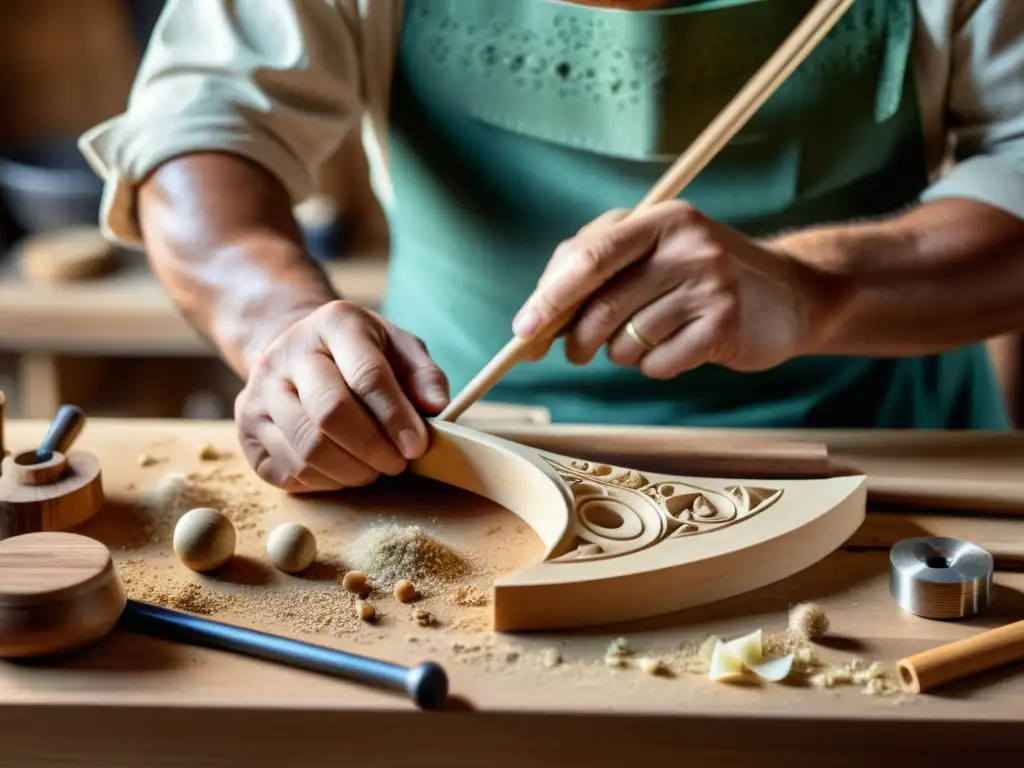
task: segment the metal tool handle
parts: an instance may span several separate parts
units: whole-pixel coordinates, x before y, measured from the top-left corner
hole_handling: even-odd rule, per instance
[[[36,452],[37,461],[47,461],[54,451],[66,453],[79,435],[85,423],[85,412],[77,406],[66,404],[61,406],[50,425],[49,429]]]
[[[120,621],[122,628],[185,643],[232,651],[295,667],[381,688],[406,692],[417,706],[423,709],[435,709],[445,702],[448,692],[447,674],[439,664],[428,662],[411,668],[296,640],[219,622],[129,599]]]

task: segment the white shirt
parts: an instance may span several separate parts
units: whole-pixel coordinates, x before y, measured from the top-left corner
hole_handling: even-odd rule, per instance
[[[316,192],[320,167],[343,139],[360,130],[374,191],[384,207],[393,201],[387,165],[387,106],[401,24],[402,0],[168,0],[140,66],[126,112],[89,130],[80,140],[81,150],[105,183],[100,225],[107,238],[136,246],[142,242],[135,216],[135,188],[155,167],[176,156],[199,151],[225,151],[247,157],[277,175],[297,204]],[[913,61],[931,183],[922,198],[969,198],[993,205],[1024,219],[1024,0],[918,0]]]

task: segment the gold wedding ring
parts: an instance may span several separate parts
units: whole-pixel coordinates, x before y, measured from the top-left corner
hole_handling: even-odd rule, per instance
[[[625,327],[626,332],[640,347],[649,352],[653,350],[656,345],[650,341],[639,332],[635,326],[632,320],[630,320]]]

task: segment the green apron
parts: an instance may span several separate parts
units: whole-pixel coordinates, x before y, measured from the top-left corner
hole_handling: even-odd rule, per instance
[[[389,164],[396,197],[388,212],[392,252],[384,315],[422,338],[457,392],[510,339],[510,321],[533,288],[557,244],[609,208],[631,208],[775,49],[813,4],[812,0],[717,0],[644,13],[598,9],[548,0],[407,0],[390,105]],[[754,237],[809,224],[886,214],[913,203],[928,182],[911,63],[915,0],[858,0],[820,46],[683,194],[704,213]],[[488,399],[548,406],[556,421],[747,427],[1010,428],[985,349],[979,345],[931,356],[896,359],[815,356],[795,359],[766,372],[740,373],[709,364],[669,381],[649,380],[636,369],[613,365],[602,352],[584,367],[567,363],[559,341],[544,361],[520,364],[493,389]]]

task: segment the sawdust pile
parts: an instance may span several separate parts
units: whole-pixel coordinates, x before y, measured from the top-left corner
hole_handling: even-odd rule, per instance
[[[471,570],[469,563],[459,553],[428,535],[415,525],[402,526],[390,523],[371,528],[354,541],[347,555],[347,561],[355,568],[365,573],[379,585],[390,585],[401,579],[408,579],[419,585],[425,584],[434,586],[455,581],[469,574]]]
[[[260,585],[217,584],[215,588],[202,583],[205,577],[180,574],[169,568],[157,569],[138,558],[118,563],[118,570],[129,597],[173,609],[201,615],[218,614],[225,619],[251,625],[275,625],[299,633],[314,634],[325,632],[340,636],[358,631],[361,623],[354,613],[354,596],[344,591],[336,581],[328,581],[297,587],[268,587]]]
[[[170,541],[175,523],[185,512],[198,507],[210,507],[219,511],[231,520],[237,530],[243,531],[255,529],[263,512],[268,508],[263,501],[258,488],[253,488],[244,475],[220,467],[208,472],[170,472],[162,475],[146,496],[140,511],[144,517],[142,524],[146,543],[165,543]]]
[[[208,615],[227,609],[238,597],[234,595],[217,593],[193,581],[185,581],[151,567],[141,560],[136,559],[119,564],[118,570],[127,593],[130,598],[158,605],[163,607],[201,615]]]

